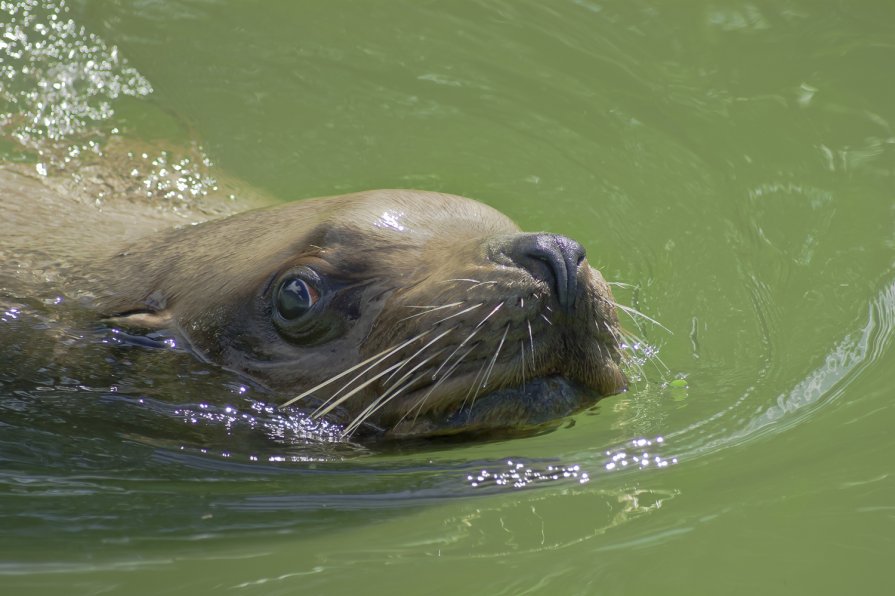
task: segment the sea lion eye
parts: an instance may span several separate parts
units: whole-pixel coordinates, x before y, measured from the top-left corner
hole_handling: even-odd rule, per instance
[[[337,286],[310,267],[298,266],[281,275],[275,285],[270,297],[271,321],[279,334],[292,344],[305,346],[319,344],[342,335],[346,329],[348,320],[341,302]]]
[[[299,277],[291,277],[284,280],[277,291],[275,299],[275,304],[278,312],[283,319],[290,321],[298,319],[310,310],[318,301],[320,297],[319,292],[305,280]]]

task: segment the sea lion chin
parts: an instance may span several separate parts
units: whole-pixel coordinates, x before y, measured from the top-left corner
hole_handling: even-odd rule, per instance
[[[175,330],[199,356],[248,376],[284,396],[281,406],[305,407],[344,425],[345,434],[376,433],[392,437],[425,436],[531,428],[554,421],[626,388],[620,364],[618,320],[610,289],[598,271],[588,265],[582,245],[561,235],[524,233],[502,213],[470,199],[438,193],[406,190],[379,190],[341,196],[300,201],[248,212],[168,232],[130,246],[99,263],[92,277],[98,312],[118,324]]]

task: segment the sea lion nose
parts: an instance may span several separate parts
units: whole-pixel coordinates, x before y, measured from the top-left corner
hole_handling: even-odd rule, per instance
[[[577,293],[578,268],[586,255],[585,249],[577,242],[564,236],[553,234],[537,233],[535,234],[521,234],[513,237],[503,249],[504,254],[519,266],[527,270],[536,278],[551,284],[555,290],[557,299],[561,307],[567,311],[573,309]]]

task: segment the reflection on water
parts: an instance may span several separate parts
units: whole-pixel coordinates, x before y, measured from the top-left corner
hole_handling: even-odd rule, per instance
[[[570,549],[604,536],[614,528],[657,512],[679,494],[674,490],[628,489],[583,491],[571,488],[564,490],[560,499],[554,494],[528,495],[524,497],[510,497],[493,506],[475,507],[454,518],[445,519],[445,532],[425,546],[423,555],[456,558],[503,558],[513,554],[530,553]],[[590,511],[587,521],[568,515],[569,510]],[[643,544],[662,539],[657,536],[639,538]],[[612,548],[627,548],[620,544]]]

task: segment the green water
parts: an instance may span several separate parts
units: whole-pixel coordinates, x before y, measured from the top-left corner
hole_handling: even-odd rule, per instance
[[[197,138],[217,169],[284,200],[378,187],[416,187],[472,196],[499,208],[528,230],[548,230],[577,238],[608,280],[626,283],[615,294],[671,330],[628,319],[624,324],[660,350],[626,394],[608,399],[555,432],[530,438],[398,452],[345,454],[312,463],[291,458],[288,445],[219,427],[212,441],[160,405],[71,402],[61,392],[35,415],[33,387],[4,370],[1,400],[25,406],[0,408],[0,590],[5,594],[354,594],[797,594],[890,593],[895,582],[895,486],[892,334],[895,321],[895,4],[889,2],[745,1],[350,2],[192,1],[121,2],[75,2],[67,18],[118,53],[152,88],[136,83],[90,121],[101,141],[113,127],[135,139],[178,146]],[[517,463],[540,473],[555,465],[579,476],[527,483],[525,488],[474,479],[482,470],[508,478]],[[0,151],[5,161],[39,161],[35,146],[5,135]],[[233,388],[231,380],[197,378],[203,392]],[[166,432],[141,430],[141,420],[169,416]],[[13,335],[8,315],[0,331]]]

